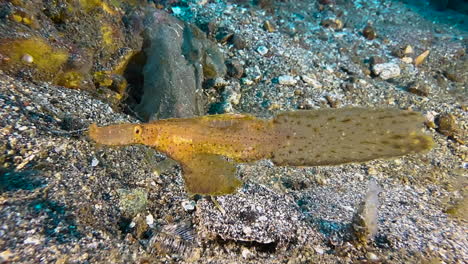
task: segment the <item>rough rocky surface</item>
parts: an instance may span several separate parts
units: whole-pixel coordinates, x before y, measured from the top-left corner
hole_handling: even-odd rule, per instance
[[[202,84],[204,79],[214,79],[218,77],[223,77],[226,73],[223,56],[214,44],[206,38],[203,32],[195,26],[184,23],[163,11],[151,8],[146,15],[145,28],[145,37],[148,43],[144,50],[146,57],[146,63],[143,68],[143,74],[144,82],[142,90],[132,91],[133,95],[138,93],[140,102],[134,109],[142,119],[147,121],[173,117],[187,117],[203,114]]]
[[[467,95],[466,54],[468,33],[466,16],[453,12],[437,12],[425,6],[408,5],[399,1],[258,1],[256,5],[246,1],[160,1],[163,9],[189,24],[196,25],[205,30],[226,58],[236,62],[234,73],[205,87],[203,92],[215,110],[222,112],[239,112],[268,117],[283,110],[354,106],[374,107],[386,106],[422,112],[427,118],[427,131],[437,143],[431,152],[394,159],[330,167],[275,167],[268,161],[239,165],[239,176],[247,182],[237,194],[213,199],[206,197],[188,197],[183,187],[182,176],[177,165],[152,149],[141,146],[111,148],[95,145],[85,135],[89,123],[139,122],[135,116],[127,114],[103,97],[100,89],[72,90],[38,77],[29,63],[11,68],[1,51],[0,101],[0,262],[21,263],[398,263],[468,263],[467,218]],[[89,23],[93,13],[110,25],[116,18],[95,6],[89,14],[76,11],[82,18],[84,25],[76,18],[60,27],[52,23],[39,29],[28,26],[28,10],[45,10],[14,5],[17,1],[8,1],[7,13],[2,5],[0,38],[7,38],[34,33],[43,37],[58,30],[69,34]],[[353,218],[366,195],[371,178],[380,188],[376,235],[364,244],[352,237]],[[386,80],[372,75],[373,61],[398,62],[401,71],[399,76]],[[93,70],[113,64],[108,49],[93,57]],[[137,14],[123,23],[136,31],[141,12],[133,9]],[[83,41],[100,45],[97,26]],[[370,22],[376,33],[371,41],[361,33]],[[294,85],[285,85],[276,81],[279,76],[289,76],[298,82]],[[426,50],[430,50],[428,57],[417,67],[413,61]],[[425,89],[423,94],[407,92],[414,83]],[[275,30],[265,30],[265,21],[269,21]],[[131,88],[137,84],[123,73]],[[21,19],[11,20],[9,15],[19,13]],[[106,86],[102,84],[89,82],[89,87]],[[267,53],[258,53],[258,47],[266,47]],[[46,10],[60,11],[60,4]],[[123,41],[119,45],[138,48]],[[53,47],[64,48],[59,40]],[[38,22],[48,20],[40,14]]]

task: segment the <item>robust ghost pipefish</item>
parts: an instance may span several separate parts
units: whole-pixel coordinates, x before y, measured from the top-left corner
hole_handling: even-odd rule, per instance
[[[355,162],[362,162],[380,158],[388,158],[426,151],[432,148],[433,139],[419,130],[424,118],[420,113],[388,108],[375,109],[357,108],[336,109],[305,110],[280,113],[271,119],[261,119],[250,115],[226,114],[186,118],[160,120],[143,124],[119,124],[101,127],[92,124],[89,129],[90,138],[100,144],[115,146],[135,144],[143,144],[154,148],[180,163],[182,167],[186,189],[190,194],[221,195],[233,193],[243,184],[236,176],[235,162],[250,162],[262,159],[270,159],[277,166],[305,166],[334,165]]]

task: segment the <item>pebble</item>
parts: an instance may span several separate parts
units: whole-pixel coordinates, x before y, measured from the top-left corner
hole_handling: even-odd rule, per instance
[[[97,158],[93,157],[91,164],[92,167],[95,167],[99,164],[99,160]]]
[[[401,58],[402,61],[408,64],[411,64],[413,61],[414,60],[410,57],[405,57]]]
[[[377,35],[374,28],[370,25],[367,25],[363,30],[363,34],[366,39],[371,40],[375,39]]]
[[[22,56],[22,61],[29,64],[33,62],[33,58],[29,53],[28,55],[27,53]]]
[[[243,247],[241,253],[241,254],[244,259],[248,259],[254,256],[256,256],[248,249],[249,248]]]
[[[152,214],[148,214],[146,217],[146,221],[147,225],[152,226],[154,223],[154,216],[153,218]]]
[[[241,81],[242,84],[247,85],[249,86],[254,84],[255,83],[251,80],[247,78],[242,78]]]
[[[191,200],[185,200],[183,201],[182,202],[182,207],[183,207],[185,211],[193,211],[195,208],[195,202]]]
[[[260,46],[257,48],[257,52],[261,55],[263,56],[267,54],[269,50],[268,49],[268,48],[264,46]]]
[[[430,88],[428,85],[422,84],[415,82],[413,82],[409,84],[407,88],[408,92],[421,96],[428,96],[430,92]]]
[[[250,227],[246,226],[244,227],[243,228],[243,233],[248,236],[250,236],[252,233],[252,229]]]
[[[318,246],[314,247],[315,252],[320,255],[324,254],[325,253],[324,249]]]
[[[408,45],[404,48],[403,53],[406,54],[410,54],[414,53],[414,50],[411,45]]]
[[[241,62],[237,60],[230,60],[226,62],[228,76],[235,78],[239,78],[244,74],[244,70],[243,66]]]
[[[378,261],[379,259],[377,255],[371,252],[368,252],[366,255],[367,259],[371,261]]]
[[[296,85],[297,83],[297,79],[289,75],[281,75],[283,76],[279,76],[278,79],[279,84],[286,85]]]
[[[399,66],[398,64],[389,62],[390,63],[387,63],[375,64],[372,69],[374,74],[378,76],[384,80],[397,77],[400,76],[401,71]]]
[[[302,75],[304,76],[301,76],[302,80],[307,84],[315,88],[321,88],[323,87],[322,84],[315,79],[306,75]]]

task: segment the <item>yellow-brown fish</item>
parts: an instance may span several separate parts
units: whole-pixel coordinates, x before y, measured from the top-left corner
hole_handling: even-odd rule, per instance
[[[395,157],[432,149],[433,139],[419,130],[424,118],[419,113],[394,109],[341,108],[343,109],[330,109],[284,112],[271,119],[260,119],[250,115],[226,114],[188,118],[160,120],[144,124],[120,124],[101,127],[92,124],[89,129],[89,136],[98,143],[106,145],[118,145],[141,144],[153,147],[181,164],[187,191],[192,194],[221,195],[233,193],[243,184],[236,176],[235,162],[248,162],[263,159],[271,159],[275,165],[286,166],[302,166],[333,165],[354,162],[361,162],[379,158]]]

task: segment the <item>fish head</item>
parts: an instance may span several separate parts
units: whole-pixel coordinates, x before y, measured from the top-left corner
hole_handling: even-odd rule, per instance
[[[144,127],[139,124],[121,124],[99,127],[95,124],[90,125],[88,134],[90,138],[100,144],[107,145],[118,146],[122,145],[139,144],[143,144],[142,140],[144,132]]]

